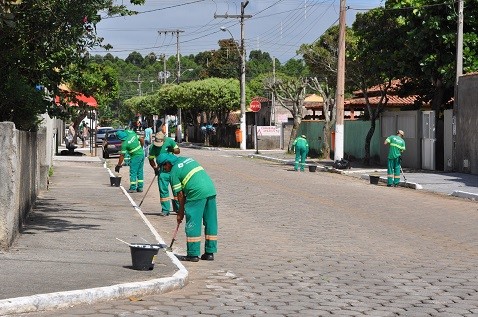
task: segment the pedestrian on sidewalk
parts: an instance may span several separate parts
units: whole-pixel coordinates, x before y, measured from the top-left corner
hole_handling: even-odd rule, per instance
[[[294,170],[297,171],[300,169],[303,173],[305,166],[305,162],[307,155],[309,151],[309,145],[306,139],[306,135],[301,135],[294,140],[292,147],[295,154],[295,159]]]
[[[404,134],[403,130],[398,130],[396,135],[391,135],[385,140],[384,145],[389,145],[388,159],[387,170],[387,186],[389,187],[393,186],[395,187],[399,184],[400,180],[401,164],[401,156],[403,151],[405,151],[405,141],[403,140]]]
[[[89,131],[88,124],[85,122],[82,127],[82,146],[83,148],[86,147],[87,143],[87,140],[89,136]]]
[[[155,134],[154,141],[150,147],[148,159],[151,167],[154,169],[156,175],[158,175],[158,186],[160,195],[161,211],[161,216],[168,216],[171,211],[171,202],[169,189],[170,183],[170,177],[169,173],[164,171],[159,164],[158,159],[161,154],[171,153],[176,154],[180,154],[180,149],[176,142],[171,138],[165,136],[163,132],[159,132]],[[177,211],[179,207],[177,197],[173,197],[173,210]]]
[[[146,127],[144,130],[144,145],[145,157],[148,157],[149,155],[149,148],[152,142],[152,138],[153,130],[148,123],[146,123]]]
[[[130,174],[129,172],[130,180],[130,186],[128,192],[132,193],[137,191],[138,192],[142,192],[144,183],[144,153],[143,149],[144,143],[144,139],[139,137],[134,131],[128,130],[121,130],[116,133],[118,137],[122,142],[120,156],[117,164],[115,168],[115,172],[119,172],[126,154],[130,156]]]
[[[202,225],[204,224],[205,242],[205,252],[200,256],[201,260],[214,260],[214,255],[217,251],[217,233],[218,229],[217,218],[216,191],[214,184],[212,180],[201,165],[192,158],[175,156],[171,154],[160,154],[158,162],[166,172],[170,173],[173,192],[178,197],[179,203],[179,208],[177,216],[177,220],[178,226],[186,216],[185,230],[187,239],[187,255],[179,260],[195,262],[199,261]]]

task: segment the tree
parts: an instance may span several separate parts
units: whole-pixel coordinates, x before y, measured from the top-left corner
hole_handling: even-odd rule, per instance
[[[322,157],[329,159],[330,157],[331,147],[329,143],[332,128],[336,122],[335,96],[335,90],[330,87],[326,77],[324,81],[319,81],[318,77],[313,77],[308,80],[308,85],[310,89],[317,92],[322,96],[323,100],[323,106],[324,124],[322,136],[323,141],[321,147]]]
[[[293,126],[290,137],[288,149],[290,151],[293,140],[297,137],[297,132],[304,114],[304,108],[303,104],[305,99],[306,89],[308,82],[306,78],[295,78],[287,77],[289,78],[278,79],[275,83],[271,82],[267,83],[268,87],[274,94],[280,105],[291,113],[293,117]]]
[[[125,60],[128,63],[130,63],[138,67],[142,66],[144,61],[144,59],[142,55],[138,52],[134,51],[135,52],[130,53]]]
[[[377,8],[362,14],[358,14],[352,28],[357,40],[350,43],[346,59],[347,75],[362,92],[367,106],[367,114],[370,121],[370,128],[366,136],[365,145],[365,153],[364,164],[370,164],[370,143],[375,131],[376,121],[379,117],[388,101],[387,94],[392,85],[393,79],[401,79],[405,76],[398,64],[402,62],[401,56],[402,43],[399,39],[403,31],[397,21],[393,12],[382,8]],[[368,89],[373,86],[379,87],[380,97],[379,101],[374,108],[372,107],[369,100],[369,93]],[[377,34],[377,29],[381,30],[380,34]]]
[[[272,59],[269,54],[269,53],[258,50],[252,50],[249,55],[249,60],[246,64],[246,69],[249,81],[250,80],[262,74],[272,72],[273,65],[272,64]],[[280,64],[277,60],[277,67],[280,67]]]
[[[339,31],[339,26],[332,26],[315,42],[311,44],[304,44],[299,48],[298,53],[303,55],[305,63],[313,76],[309,81],[309,88],[321,95],[324,101],[323,109],[324,119],[325,119],[322,138],[323,140],[321,148],[323,157],[329,158],[331,149],[329,142],[331,135],[331,131],[336,121],[335,96],[335,84],[337,80],[338,45]],[[354,39],[352,29],[346,28],[346,46],[348,47]],[[331,86],[329,83],[333,83]]]
[[[220,48],[213,53],[208,63],[207,70],[207,77],[228,78],[239,78],[240,73],[241,57],[237,49],[238,45],[233,39],[227,39],[225,40],[220,40],[219,43]]]
[[[279,67],[279,71],[287,75],[287,76],[299,78],[300,77],[305,77],[309,76],[309,71],[303,60],[299,59],[289,59],[284,65]]]
[[[69,81],[69,68],[71,64],[81,65],[89,49],[96,46],[102,45],[102,39],[97,37],[95,27],[100,20],[99,11],[105,11],[109,14],[132,14],[125,6],[117,6],[108,0],[90,0],[78,1],[56,0],[40,0],[36,1],[22,1],[15,5],[8,5],[13,1],[2,1],[0,13],[0,77],[0,121],[13,121],[17,128],[24,130],[36,130],[38,123],[37,116],[55,108],[48,109],[50,103],[45,102],[45,94],[54,95],[58,92],[59,83]],[[145,0],[130,0],[134,4],[142,4]],[[45,89],[36,89],[41,86]],[[28,108],[28,114],[24,111]]]

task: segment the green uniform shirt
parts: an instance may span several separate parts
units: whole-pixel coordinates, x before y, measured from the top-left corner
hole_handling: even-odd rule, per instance
[[[297,148],[304,148],[308,149],[309,147],[308,143],[306,139],[302,137],[298,137],[294,140],[293,145]]]
[[[165,137],[163,145],[160,147],[158,147],[153,144],[152,143],[149,149],[149,154],[148,159],[152,160],[153,159],[158,158],[160,154],[165,153],[169,153],[168,151],[168,147],[172,147],[173,149],[178,148],[178,146],[176,142],[171,138],[167,137]],[[158,164],[159,166],[159,162],[157,162]]]
[[[172,189],[175,195],[182,190],[188,201],[203,199],[216,195],[216,190],[212,180],[203,168],[194,159],[185,157],[178,157],[170,172]]]
[[[127,138],[123,141],[122,142],[121,150],[121,154],[125,155],[128,154],[131,156],[140,155],[144,155],[143,149],[139,140],[139,138],[136,132],[129,130],[124,131],[127,133]]]
[[[388,155],[388,159],[394,159],[400,157],[402,152],[405,150],[405,142],[400,136],[396,135],[392,135],[387,138],[386,141],[390,146]]]

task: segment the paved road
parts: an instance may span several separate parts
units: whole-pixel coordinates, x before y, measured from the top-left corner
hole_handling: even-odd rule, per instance
[[[214,262],[185,263],[189,271],[189,283],[184,289],[160,295],[72,308],[67,310],[23,315],[30,316],[192,316],[201,314],[207,316],[330,316],[476,316],[478,312],[478,208],[476,202],[407,189],[370,185],[368,181],[332,173],[294,173],[291,167],[256,159],[235,156],[222,152],[182,149],[182,154],[194,157],[205,166],[217,185],[220,228],[219,235],[219,251]],[[143,204],[143,210],[163,237],[169,237],[175,223],[174,216],[163,218],[154,214],[157,208],[149,196]],[[176,243],[180,254],[185,248],[184,235],[182,231]]]

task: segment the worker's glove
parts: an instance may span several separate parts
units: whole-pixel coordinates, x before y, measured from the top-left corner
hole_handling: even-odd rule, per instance
[[[155,175],[158,176],[160,172],[159,169],[160,168],[155,168],[154,171]]]
[[[120,165],[116,165],[115,168],[115,172],[118,173],[119,173],[122,166]]]

